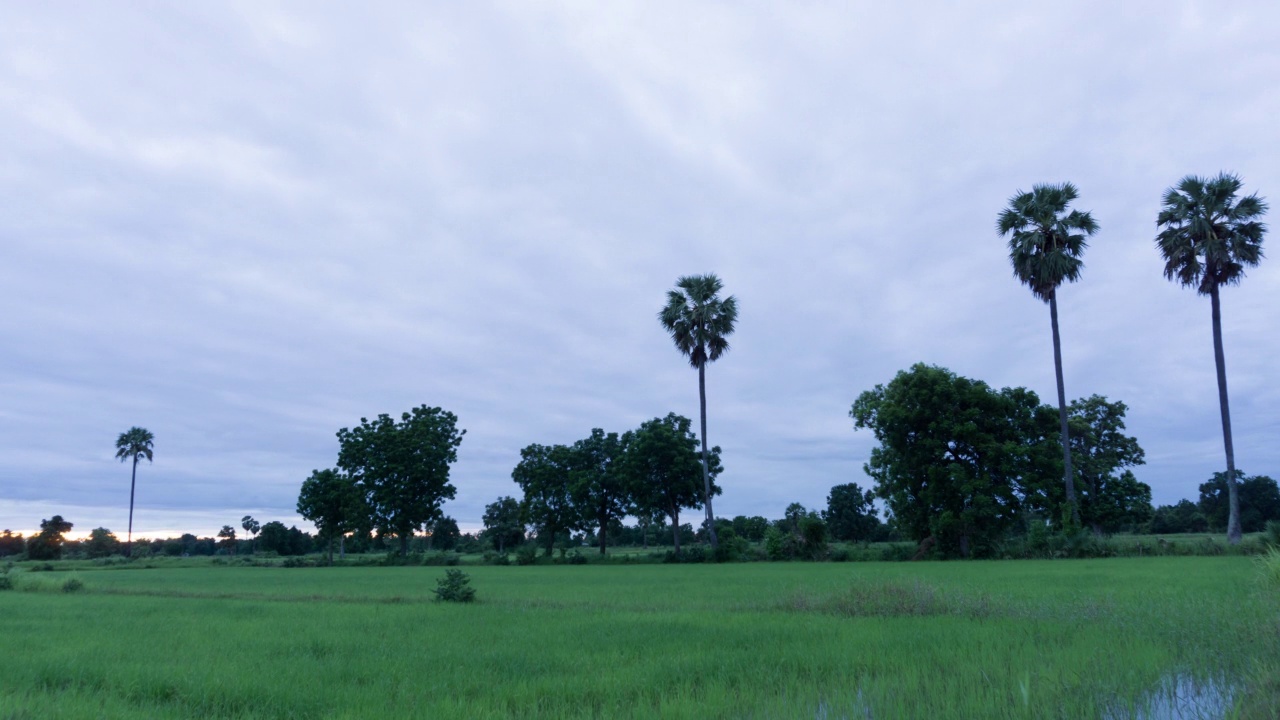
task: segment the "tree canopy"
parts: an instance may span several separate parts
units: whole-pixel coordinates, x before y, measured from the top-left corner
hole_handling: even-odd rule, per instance
[[[900,373],[889,383],[861,394],[850,411],[857,428],[870,428],[879,442],[864,470],[876,481],[875,494],[885,499],[896,525],[917,542],[932,536],[943,554],[969,557],[988,553],[996,541],[1019,520],[1025,493],[1061,470],[1053,453],[1045,451],[1044,437],[1053,431],[1053,417],[1046,419],[1036,394],[1022,388],[994,390],[982,382],[961,377],[941,367],[918,364]]]
[[[337,431],[340,447],[337,466],[360,484],[368,501],[373,526],[383,534],[393,534],[399,538],[401,554],[407,554],[409,540],[416,530],[439,516],[442,503],[454,497],[456,490],[449,480],[449,467],[457,458],[457,450],[466,431],[457,429],[456,415],[440,408],[423,405],[401,415],[399,422],[384,413],[372,421],[362,418],[359,427]]]
[[[635,501],[640,512],[659,511],[671,519],[674,547],[679,552],[679,515],[682,508],[698,509],[702,507],[704,494],[703,467],[698,450],[698,438],[691,432],[691,420],[671,412],[664,418],[655,418],[645,422],[637,429],[626,434],[623,441],[627,448],[625,456],[626,471],[631,478]],[[719,447],[712,447],[707,455],[706,476],[711,495],[719,495],[721,491],[714,481],[722,470]]]

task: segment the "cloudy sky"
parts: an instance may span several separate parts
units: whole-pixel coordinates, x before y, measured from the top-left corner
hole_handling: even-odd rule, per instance
[[[1153,240],[1161,192],[1185,174],[1240,173],[1249,192],[1280,199],[1280,7],[1273,2],[887,3],[34,3],[0,0],[0,528],[29,529],[58,512],[82,529],[126,526],[130,469],[113,458],[115,436],[136,424],[155,433],[155,464],[140,466],[135,531],[211,533],[246,514],[292,522],[300,481],[336,460],[338,428],[426,403],[456,412],[467,433],[452,474],[458,497],[445,508],[465,529],[478,526],[485,503],[518,490],[509,476],[523,445],[575,441],[595,427],[621,431],[671,411],[697,417],[697,379],[654,317],[677,276],[714,271],[741,305],[732,351],[708,370],[710,440],[725,450],[719,515],[779,515],[789,501],[819,507],[833,484],[858,481],[874,440],[847,417],[855,396],[918,360],[1055,399],[1048,309],[1014,279],[994,219],[1012,193],[1040,182],[1074,181],[1099,224],[1081,281],[1059,292],[1067,396],[1105,395],[1129,404],[1128,428],[1148,452],[1140,474],[1160,504],[1195,496],[1198,484],[1224,466],[1207,300],[1164,280]],[[1224,294],[1224,331],[1239,468],[1280,477],[1280,338],[1275,323],[1280,257],[1271,258]]]

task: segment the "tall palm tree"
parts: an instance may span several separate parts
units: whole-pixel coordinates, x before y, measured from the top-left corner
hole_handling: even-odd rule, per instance
[[[117,452],[115,456],[123,462],[132,458],[133,467],[132,471],[128,535],[126,545],[126,557],[131,557],[131,545],[132,523],[136,482],[136,470],[139,460],[144,458],[150,462],[153,458],[153,447],[154,437],[151,432],[143,428],[134,426],[120,435],[116,442]]]
[[[1229,508],[1228,542],[1238,545],[1242,535],[1221,326],[1219,286],[1239,283],[1246,267],[1257,267],[1263,255],[1260,247],[1267,227],[1258,220],[1267,210],[1267,204],[1255,194],[1237,200],[1236,195],[1243,183],[1236,175],[1221,173],[1212,179],[1189,175],[1164,193],[1162,207],[1157,219],[1157,245],[1165,260],[1164,276],[1211,298],[1212,328],[1220,407],[1226,458]]]
[[[1078,189],[1070,182],[1057,185],[1034,185],[1031,192],[1018,191],[998,217],[997,228],[1001,236],[1010,235],[1008,246],[1015,276],[1030,288],[1034,295],[1049,304],[1050,310],[1063,459],[1065,492],[1073,523],[1078,526],[1080,520],[1069,441],[1068,418],[1063,375],[1056,291],[1063,282],[1073,282],[1079,278],[1083,263],[1080,257],[1087,245],[1086,238],[1098,232],[1098,225],[1089,213],[1068,209],[1068,205],[1078,197]]]
[[[717,359],[730,349],[726,337],[733,333],[737,315],[737,303],[733,296],[722,299],[717,296],[722,288],[722,281],[713,274],[680,277],[675,289],[668,291],[666,304],[659,314],[659,320],[670,334],[676,346],[699,372],[702,465],[703,469],[706,524],[712,546],[717,547],[718,541],[715,530],[708,462],[705,372],[706,364]]]

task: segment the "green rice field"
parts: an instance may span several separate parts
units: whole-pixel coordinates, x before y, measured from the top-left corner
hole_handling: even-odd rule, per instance
[[[145,569],[139,564],[9,574],[15,588],[0,593],[0,720],[65,718],[1069,718],[1280,717],[1280,589],[1263,582],[1255,559],[1227,556],[1052,561],[481,566],[464,567],[478,596],[472,604],[435,603],[433,590],[445,567],[242,567],[195,561]]]

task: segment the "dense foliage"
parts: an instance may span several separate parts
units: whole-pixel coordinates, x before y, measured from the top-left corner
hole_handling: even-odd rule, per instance
[[[457,450],[466,431],[457,429],[456,415],[437,407],[428,407],[424,405],[402,414],[399,422],[384,413],[372,421],[362,417],[360,425],[352,429],[342,428],[337,434],[340,445],[337,466],[359,484],[367,500],[373,527],[385,534],[392,534],[399,538],[401,554],[407,554],[409,541],[416,530],[439,517],[442,503],[455,496],[455,489],[449,480],[449,467],[457,458]]]

